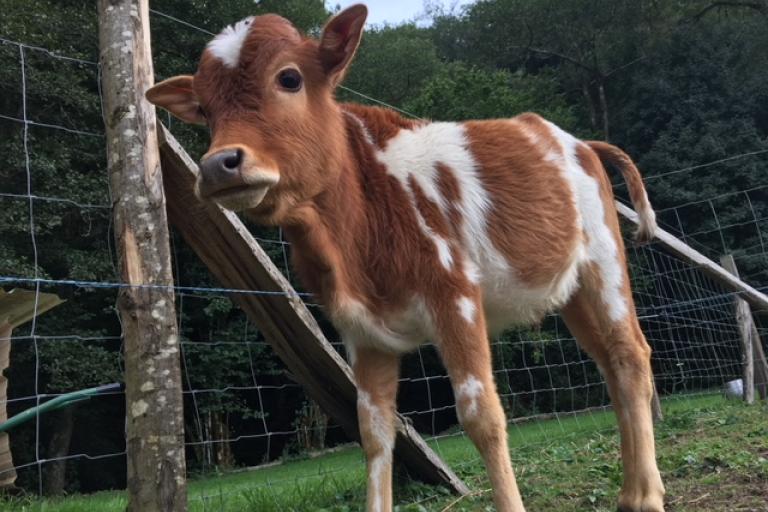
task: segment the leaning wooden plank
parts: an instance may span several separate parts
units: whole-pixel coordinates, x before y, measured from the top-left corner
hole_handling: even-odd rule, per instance
[[[6,372],[10,365],[12,330],[64,302],[56,294],[44,293],[34,290],[14,289],[7,293],[0,288],[0,424],[8,419],[7,412],[8,402],[7,398],[8,380]],[[17,476],[14,465],[11,451],[9,434],[3,431],[0,435],[0,490],[13,487]]]
[[[667,231],[660,228],[656,231],[655,238],[660,244],[675,255],[699,268],[728,291],[738,293],[740,298],[749,304],[755,313],[759,312],[768,313],[768,296],[762,293],[744,282],[707,257],[694,249]],[[638,224],[638,216],[634,210],[616,201],[616,207],[619,214],[627,220],[636,225]]]
[[[34,290],[20,289],[13,289],[9,292],[0,289],[0,324],[9,324],[13,329],[29,321],[33,318],[42,314],[63,302],[56,294],[38,292]]]
[[[161,157],[170,220],[220,283],[227,288],[241,290],[257,290],[264,293],[232,293],[231,297],[260,329],[274,350],[308,394],[354,438],[358,438],[356,406],[356,390],[351,369],[330,344],[300,298],[236,215],[217,206],[201,202],[192,192],[198,167],[168,131],[162,126],[159,133]],[[430,448],[407,422],[398,416],[395,454],[412,476],[427,482],[445,484],[454,492],[465,494],[469,489]]]

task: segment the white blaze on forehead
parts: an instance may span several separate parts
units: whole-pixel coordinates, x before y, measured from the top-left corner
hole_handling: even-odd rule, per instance
[[[232,25],[228,26],[208,44],[207,48],[213,55],[221,60],[225,66],[232,68],[236,67],[238,63],[241,50],[250,28],[253,17],[248,17]]]

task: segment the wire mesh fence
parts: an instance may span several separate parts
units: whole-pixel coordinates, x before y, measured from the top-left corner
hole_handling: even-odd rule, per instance
[[[0,60],[5,68],[0,126],[7,163],[0,171],[0,286],[60,294],[66,303],[38,317],[35,300],[30,322],[15,329],[10,340],[9,394],[1,402],[11,416],[65,393],[122,380],[122,331],[115,307],[120,284],[116,270],[99,88],[100,69],[95,48],[66,49],[41,47],[0,37]],[[172,239],[178,322],[180,333],[188,468],[201,472],[270,463],[292,455],[323,450],[349,442],[341,428],[312,403],[273,354],[262,333],[228,299],[230,293],[275,293],[258,290],[230,290],[217,285],[176,233]],[[656,244],[636,248],[628,243],[635,298],[642,327],[652,348],[655,382],[660,396],[679,399],[720,390],[725,383],[741,377],[739,334],[734,312],[734,296],[691,265],[670,254]],[[560,421],[567,417],[589,424],[592,411],[610,408],[606,387],[594,362],[579,348],[557,315],[551,314],[535,327],[514,329],[491,341],[497,382],[510,423]],[[98,394],[75,409],[63,409],[10,431],[12,465],[1,469],[0,476],[15,470],[19,485],[42,495],[63,491],[65,471],[78,474],[76,492],[125,487],[124,398],[120,390]],[[696,249],[716,260],[723,253],[733,253],[745,280],[763,289],[768,281],[765,239],[768,235],[766,184],[699,197],[657,210],[662,225]],[[433,345],[425,345],[404,359],[397,408],[441,452],[441,440],[464,435],[458,425],[451,386]],[[649,194],[670,175],[677,179],[749,161],[751,165],[768,166],[768,153],[755,151],[647,177]],[[290,280],[290,246],[279,231],[253,227],[256,238]],[[211,33],[192,22],[153,11],[153,21],[206,40]],[[195,150],[203,147],[206,133],[182,127],[161,113],[161,118]],[[343,344],[310,296],[303,296],[336,349],[344,355]],[[341,470],[331,466],[289,478],[324,478]],[[77,95],[57,96],[57,82],[62,91],[77,83]],[[275,477],[254,485],[267,490],[281,482]]]

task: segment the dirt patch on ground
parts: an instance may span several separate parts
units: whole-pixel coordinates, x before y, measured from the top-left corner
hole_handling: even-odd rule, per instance
[[[762,477],[751,478],[737,472],[731,473],[727,469],[719,472],[715,481],[704,483],[693,481],[689,479],[669,479],[666,484],[668,492],[667,501],[667,512],[712,511],[747,512],[768,512],[768,480]]]

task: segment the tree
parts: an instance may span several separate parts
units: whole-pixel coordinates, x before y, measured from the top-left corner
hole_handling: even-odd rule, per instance
[[[438,16],[435,21],[435,33],[440,35],[443,25],[447,27],[448,36],[440,36],[439,48],[458,58],[514,71],[521,67],[533,73],[541,69],[556,68],[564,89],[580,93],[587,106],[591,128],[607,140],[610,132],[610,112],[607,85],[619,73],[623,72],[643,58],[643,48],[649,34],[658,23],[662,13],[655,1],[607,0],[597,1],[579,0],[565,3],[554,0],[498,0],[474,4],[468,10],[465,20],[461,23]]]
[[[343,86],[394,106],[403,105],[419,91],[421,86],[439,69],[441,63],[428,32],[411,24],[394,27],[386,27],[366,32],[349,73]],[[366,103],[371,102],[364,98],[342,90],[340,95],[342,99]]]
[[[514,75],[506,71],[490,71],[457,62],[444,65],[433,77],[426,81],[418,95],[406,103],[406,108],[422,116],[438,120],[450,120],[506,118],[528,111],[535,111],[568,129],[575,128],[575,119],[571,108],[567,105],[564,95],[557,91],[557,84],[553,78],[544,74],[537,76]]]

